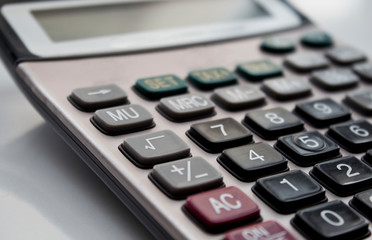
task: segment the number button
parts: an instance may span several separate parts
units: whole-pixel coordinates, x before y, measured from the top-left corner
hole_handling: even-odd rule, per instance
[[[310,172],[310,175],[313,177],[329,190],[335,194],[339,196],[348,196],[372,187],[372,168],[367,165],[353,156],[349,156],[317,164]]]
[[[294,112],[302,118],[308,123],[313,126],[319,128],[328,127],[329,125],[349,120],[351,116],[351,112],[341,105],[329,98],[324,98],[326,99],[321,99],[313,101],[297,104],[294,110]]]
[[[246,114],[243,123],[246,126],[252,131],[262,138],[270,140],[275,139],[280,136],[289,134],[301,131],[304,129],[303,122],[294,115],[285,109],[279,107],[271,109],[255,111]]]
[[[233,148],[224,150],[220,156],[217,159],[218,162],[235,177],[242,181],[254,181],[261,177],[288,170],[287,164],[287,160],[280,154],[276,151],[269,145],[265,143],[254,143],[256,144],[251,144]]]
[[[368,227],[368,222],[362,217],[341,201],[340,200],[336,200],[299,211],[291,221],[292,225],[307,239],[359,239],[363,239],[370,235]]]
[[[328,137],[329,136],[338,143],[341,147],[350,152],[355,153],[359,153],[364,152],[371,148],[372,140],[372,125],[365,120],[359,120],[355,121],[352,121],[331,126],[327,133]]]
[[[253,136],[250,131],[243,126],[234,119],[229,118],[222,119],[195,124],[192,124],[190,128],[185,134],[189,137],[204,150],[208,152],[215,153],[221,152],[224,149],[246,144],[253,142]]]
[[[143,168],[151,168],[153,165],[173,160],[184,158],[190,156],[190,149],[184,141],[170,130],[164,130],[164,131],[126,138],[123,143],[119,147],[120,151],[131,161],[137,166]]]
[[[267,204],[276,211],[283,214],[292,213],[302,208],[326,201],[325,191],[317,182],[311,179],[305,172],[298,170],[287,172],[268,177],[258,179],[252,189],[253,192],[258,196]]]
[[[256,221],[260,219],[260,210],[256,203],[251,200],[246,194],[236,187],[227,187],[198,194],[188,197],[184,206],[184,210],[206,230],[210,232],[222,232],[228,229]]]
[[[300,166],[304,167],[313,165],[318,162],[324,161],[335,158],[341,156],[339,152],[339,147],[332,141],[317,131],[311,131],[309,132],[301,133],[289,136],[285,136],[278,139],[277,143],[275,144],[275,148],[291,161]]]
[[[370,189],[363,192],[361,192],[355,195],[349,203],[352,207],[369,219],[371,222],[372,220],[372,189]]]

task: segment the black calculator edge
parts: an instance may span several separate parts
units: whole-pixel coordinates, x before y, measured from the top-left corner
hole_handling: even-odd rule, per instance
[[[115,178],[84,145],[83,143],[79,141],[47,107],[32,91],[20,78],[15,71],[14,62],[9,61],[9,59],[4,59],[4,50],[2,45],[1,47],[1,56],[3,59],[6,66],[17,85],[35,108],[53,127],[56,132],[77,154],[83,161],[105,184],[143,225],[147,228],[156,239],[174,239],[146,210]]]

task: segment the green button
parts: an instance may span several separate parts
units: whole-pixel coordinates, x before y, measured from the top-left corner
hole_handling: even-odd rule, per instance
[[[310,32],[303,35],[301,39],[301,42],[306,45],[313,47],[327,47],[332,45],[333,44],[333,40],[331,36],[328,34],[324,32],[320,31],[315,31],[317,32]]]
[[[190,81],[191,82],[196,86],[201,89],[211,89],[222,86],[233,84],[237,82],[237,78],[236,74],[224,68],[210,68],[212,69],[199,70],[190,72],[188,77]]]
[[[264,39],[262,43],[261,44],[261,49],[262,49],[269,52],[278,53],[283,53],[290,52],[295,50],[295,42],[287,38],[277,37],[273,37],[271,38]]]
[[[277,76],[281,76],[283,74],[282,69],[281,67],[275,64],[269,60],[265,59],[266,60],[262,60],[256,61],[240,64],[237,67],[237,71],[241,74],[246,78],[250,80],[256,81],[261,80],[268,78]]]
[[[174,75],[168,74],[170,75],[165,75],[153,77],[138,79],[135,85],[135,89],[146,97],[152,99],[159,99],[163,97],[169,96],[186,92],[187,90],[187,85],[185,81]]]

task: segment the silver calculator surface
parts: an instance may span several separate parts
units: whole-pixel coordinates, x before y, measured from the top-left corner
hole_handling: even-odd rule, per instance
[[[361,239],[370,236],[372,169],[372,126],[368,119],[372,114],[372,67],[364,53],[341,42],[302,19],[303,23],[285,31],[221,41],[191,45],[162,48],[102,56],[97,54],[86,57],[77,56],[34,57],[34,53],[27,54],[13,65],[14,71],[24,91],[86,162],[150,230],[158,239]]]

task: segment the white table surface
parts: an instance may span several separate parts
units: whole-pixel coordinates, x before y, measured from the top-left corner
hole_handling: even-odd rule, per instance
[[[0,65],[0,126],[1,131],[0,142],[0,239],[90,239],[152,239],[150,234],[90,170],[85,165],[73,151],[58,137],[49,124],[44,121],[28,102],[15,85],[2,65]],[[319,26],[326,30],[334,36],[372,56],[372,1],[368,0],[291,0]]]

